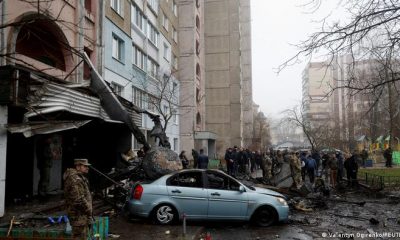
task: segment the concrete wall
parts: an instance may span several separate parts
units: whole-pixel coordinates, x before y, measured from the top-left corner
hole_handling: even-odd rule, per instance
[[[243,136],[242,132],[243,128],[242,81],[241,69],[240,48],[241,43],[240,34],[240,15],[239,0],[218,0],[214,1],[205,1],[205,39],[206,103],[207,130],[214,132],[218,135],[216,146],[217,155],[222,156],[227,147],[235,145],[242,145],[243,141]]]
[[[253,142],[253,121],[254,123],[252,88],[252,72],[251,49],[251,19],[250,4],[250,0],[240,0],[239,5],[240,37],[240,58],[242,81],[243,114],[242,112],[243,120],[243,142],[244,146],[250,147]]]

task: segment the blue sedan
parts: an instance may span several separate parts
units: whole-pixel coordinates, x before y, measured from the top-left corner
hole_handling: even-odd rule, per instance
[[[284,196],[281,194],[267,189],[249,186],[242,183],[221,171],[217,170],[195,169],[182,170],[163,176],[151,183],[138,183],[134,185],[127,203],[129,211],[132,215],[143,217],[151,217],[156,223],[163,224],[169,224],[181,220],[184,216],[189,220],[233,220],[252,221],[260,226],[269,226],[276,222],[285,222],[288,218],[289,208]]]

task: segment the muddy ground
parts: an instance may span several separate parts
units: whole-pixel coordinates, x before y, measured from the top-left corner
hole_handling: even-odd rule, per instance
[[[290,216],[290,220],[289,224],[299,226],[307,234],[315,239],[322,238],[344,239],[348,238],[361,239],[400,239],[400,210],[399,206],[400,202],[399,192],[368,192],[363,189],[355,190],[351,190],[341,193],[333,192],[325,202],[327,206],[316,206],[311,212],[303,211],[293,210]],[[310,200],[310,206],[315,205],[315,201]],[[390,234],[394,237],[385,236]]]

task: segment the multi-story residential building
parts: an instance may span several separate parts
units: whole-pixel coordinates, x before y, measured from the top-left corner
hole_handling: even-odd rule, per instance
[[[303,73],[303,108],[306,119],[316,126],[323,125],[333,130],[332,139],[336,139],[332,143],[337,147],[345,149],[355,149],[357,139],[364,139],[367,137],[373,141],[378,138],[382,138],[390,134],[389,125],[390,125],[389,108],[389,84],[378,87],[372,91],[359,91],[357,88],[361,89],[370,83],[382,81],[379,77],[383,67],[378,61],[374,60],[353,61],[349,56],[344,56],[336,59],[332,62],[315,62],[309,63]],[[392,132],[396,137],[398,134],[398,130],[394,126]],[[398,105],[398,101],[391,101],[392,106]],[[396,122],[399,116],[394,114],[392,117]],[[348,88],[350,83],[354,88]]]
[[[249,1],[230,0],[204,1],[200,0],[192,1],[179,0],[179,27],[178,31],[180,51],[179,76],[181,83],[181,115],[185,120],[181,125],[182,149],[201,148],[209,149],[209,155],[214,156],[214,152],[219,156],[223,155],[227,147],[235,145],[244,146],[251,146],[253,141],[252,86],[251,76],[250,9]],[[215,150],[211,149],[216,142]]]
[[[177,116],[179,112],[178,103],[179,83],[174,72],[174,56],[172,49],[173,35],[168,36],[171,21],[166,18],[165,1],[154,0],[150,1],[142,0],[129,1],[125,0],[106,1],[105,40],[105,78],[119,95],[139,107],[149,111],[169,118],[166,133],[170,140],[172,149],[177,152],[179,151],[179,124]],[[151,118],[144,114],[134,117],[136,123],[153,146],[157,143],[150,136],[150,131],[154,125]],[[135,138],[132,145],[135,150],[141,147]],[[176,45],[173,51],[177,51]]]
[[[321,125],[331,121],[332,113],[331,105],[330,101],[329,94],[332,88],[333,78],[332,71],[328,70],[325,62],[318,63],[313,62],[308,64],[302,74],[302,89],[303,99],[302,101],[304,113],[307,119],[311,120],[314,124],[318,124],[319,121]]]

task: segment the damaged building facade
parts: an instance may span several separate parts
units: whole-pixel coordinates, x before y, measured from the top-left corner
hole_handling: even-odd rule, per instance
[[[73,158],[87,158],[98,169],[108,171],[116,164],[121,154],[132,148],[134,143],[132,134],[128,127],[120,121],[111,118],[103,108],[101,97],[91,89],[91,71],[89,65],[83,59],[83,52],[88,56],[92,65],[109,84],[106,91],[114,91],[130,116],[140,129],[152,129],[152,123],[133,111],[132,103],[138,98],[127,92],[135,93],[133,86],[129,85],[126,91],[121,91],[122,79],[137,79],[135,75],[127,77],[122,68],[111,61],[120,61],[119,56],[126,56],[126,65],[130,67],[132,53],[121,47],[120,35],[109,31],[110,23],[105,16],[110,16],[110,11],[123,10],[121,3],[128,3],[128,1],[63,1],[22,1],[1,1],[0,6],[2,14],[1,21],[1,62],[0,72],[1,78],[1,109],[0,200],[0,216],[3,216],[7,202],[40,194],[40,175],[48,176],[45,189],[55,193],[62,188],[62,174],[66,168],[73,166]],[[132,47],[132,41],[127,41],[126,47]],[[124,9],[130,14],[130,4]],[[175,138],[180,134],[171,132]]]
[[[101,33],[98,24],[102,18],[102,9],[98,1],[64,1],[31,2],[27,1],[2,1],[0,5],[1,11],[1,25],[6,27],[1,29],[1,111],[1,142],[2,150],[0,156],[0,217],[4,214],[5,201],[32,196],[38,193],[39,171],[38,167],[45,166],[50,173],[47,189],[59,190],[62,186],[62,170],[72,165],[74,157],[84,157],[97,162],[105,162],[113,153],[103,146],[114,143],[103,137],[107,133],[119,138],[116,132],[125,132],[122,124],[112,121],[102,109],[98,98],[88,88],[90,75],[88,66],[82,63],[82,59],[79,55],[84,51],[89,55],[92,62],[97,66],[102,65]]]
[[[146,114],[136,114],[134,106],[168,119],[166,134],[172,150],[178,153],[184,149],[188,156],[192,149],[203,149],[211,158],[223,156],[226,147],[237,145],[250,147],[253,141],[253,123],[251,77],[250,11],[249,0],[192,1],[176,0],[64,0],[45,1],[5,0],[0,2],[1,19],[0,40],[0,120],[0,216],[2,216],[7,202],[40,194],[39,184],[41,171],[49,172],[49,184],[46,189],[55,193],[62,188],[62,173],[68,167],[73,166],[73,158],[87,158],[98,169],[106,172],[115,166],[121,155],[130,149],[138,150],[142,146],[132,134],[129,125],[111,115],[103,106],[104,96],[92,88],[93,78],[92,66],[107,86],[105,90],[112,91],[150,145],[158,144],[149,137],[154,124]],[[84,60],[83,52],[89,57],[91,65]]]

